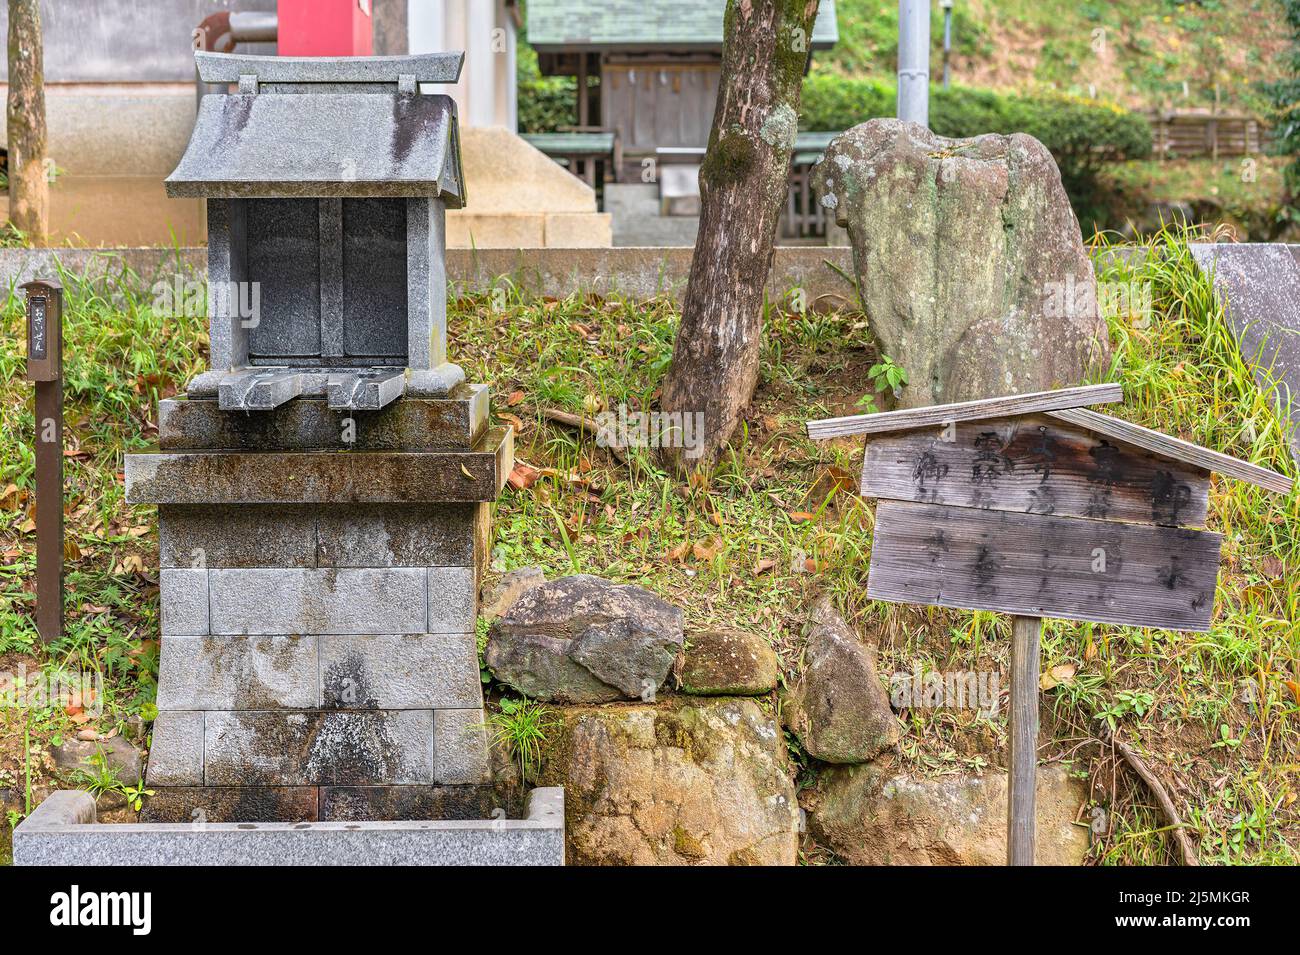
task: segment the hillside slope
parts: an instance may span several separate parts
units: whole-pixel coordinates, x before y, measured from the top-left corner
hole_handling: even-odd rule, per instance
[[[1135,108],[1158,105],[1208,108],[1212,103],[1217,82],[1222,106],[1260,113],[1267,108],[1256,84],[1276,78],[1288,37],[1279,0],[983,0],[955,0],[953,22],[953,81],[968,86],[1020,91],[1047,86],[1084,96],[1095,95]],[[892,75],[896,67],[897,3],[890,0],[838,0],[840,41],[835,50],[817,55],[814,69],[879,77]],[[932,22],[934,79],[940,76],[942,16],[936,2]]]

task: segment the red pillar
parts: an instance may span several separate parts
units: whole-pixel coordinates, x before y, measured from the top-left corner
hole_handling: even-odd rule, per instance
[[[370,11],[372,0],[278,0],[278,53],[283,56],[360,56],[372,54],[372,21]]]

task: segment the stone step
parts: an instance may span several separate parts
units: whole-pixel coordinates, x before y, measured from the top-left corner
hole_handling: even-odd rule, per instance
[[[504,807],[492,788],[486,785],[402,785],[353,787],[247,786],[158,787],[146,801],[140,820],[149,823],[326,822],[429,820],[480,820],[500,817]]]
[[[166,636],[230,635],[376,634],[461,633],[474,632],[476,601],[473,567],[399,567],[393,568],[296,569],[292,568],[219,569],[165,568],[160,571],[162,633]]]
[[[160,566],[165,569],[428,567],[470,567],[473,563],[474,525],[482,504],[415,504],[327,505],[165,505],[160,508]]]
[[[157,704],[160,710],[216,710],[220,711],[323,708],[331,710],[478,708],[483,704],[475,633],[453,634],[193,636],[164,635],[161,645]]]
[[[296,399],[269,411],[251,415],[222,412],[216,399],[167,399],[159,402],[159,446],[164,450],[303,450],[418,451],[469,450],[487,427],[489,388],[480,384],[461,384],[445,398],[415,398],[407,396],[378,410],[342,413],[329,407],[326,399]],[[344,419],[350,419],[354,426],[346,428]]]
[[[490,779],[482,708],[467,709],[322,711],[318,710],[164,711],[156,718],[146,779],[150,787],[286,787],[408,785],[455,785],[485,783]]]

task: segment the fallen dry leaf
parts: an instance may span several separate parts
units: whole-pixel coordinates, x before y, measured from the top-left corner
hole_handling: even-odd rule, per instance
[[[1062,685],[1067,685],[1073,681],[1077,671],[1077,666],[1071,663],[1051,667],[1040,676],[1040,689],[1046,691]]]
[[[525,398],[525,392],[521,390],[517,390],[508,395],[506,402],[507,406],[512,407],[516,406],[522,402]]]
[[[516,462],[507,482],[512,488],[519,491],[526,490],[532,487],[541,475],[537,469],[525,464]]]
[[[679,562],[683,561],[690,548],[689,542],[684,542],[671,548],[665,554],[666,559],[671,562]]]
[[[814,514],[807,512],[797,511],[795,512],[790,512],[788,516],[794,523],[800,523],[810,521],[814,519]]]
[[[771,571],[777,565],[777,561],[772,558],[764,558],[759,560],[755,566],[754,573],[757,576]]]
[[[702,543],[698,542],[693,545],[692,550],[693,557],[698,561],[709,561],[716,557],[722,546],[722,541],[718,538],[714,538],[710,540]]]

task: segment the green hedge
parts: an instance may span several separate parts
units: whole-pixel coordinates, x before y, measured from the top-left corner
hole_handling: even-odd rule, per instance
[[[1151,128],[1145,119],[1111,103],[1051,93],[1020,97],[967,88],[931,89],[930,126],[938,134],[950,137],[966,137],[986,133],[1026,132],[1043,142],[1054,155],[1066,180],[1086,177],[1103,162],[1147,157],[1152,149]],[[801,126],[808,130],[841,131],[871,118],[895,115],[895,87],[874,81],[848,78],[832,74],[813,74],[804,81]]]

